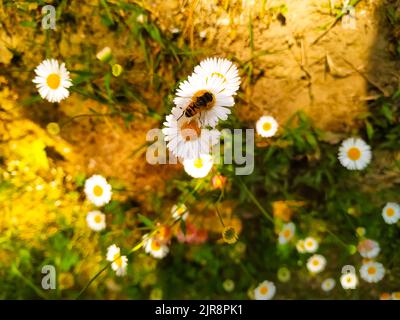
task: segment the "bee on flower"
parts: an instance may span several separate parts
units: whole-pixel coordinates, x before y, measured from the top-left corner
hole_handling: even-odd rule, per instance
[[[114,244],[110,246],[109,246],[107,250],[107,254],[106,257],[107,261],[108,261],[112,262],[111,266],[114,271],[115,271],[117,276],[122,276],[126,275],[126,271],[128,259],[126,256],[121,256],[120,252],[120,248]]]
[[[55,102],[59,102],[69,96],[68,88],[72,86],[72,83],[69,74],[68,70],[66,68],[64,63],[59,64],[58,60],[51,59],[47,59],[38,65],[35,70],[36,76],[33,80],[33,83],[35,83],[41,97],[53,103]]]
[[[105,229],[106,225],[105,216],[106,215],[99,211],[92,211],[87,214],[86,219],[89,228],[95,231],[101,231]]]
[[[360,269],[360,274],[361,278],[367,282],[371,283],[375,283],[381,281],[383,278],[385,274],[385,270],[384,266],[380,263],[378,262],[370,261],[365,263],[364,263]]]
[[[111,187],[107,182],[105,178],[99,175],[94,175],[85,181],[84,191],[88,200],[96,206],[100,207],[108,203],[111,199],[112,194]]]
[[[369,239],[364,239],[359,242],[359,243],[357,247],[358,251],[363,258],[365,258],[372,259],[377,257],[380,251],[380,248],[379,243],[373,240]]]
[[[400,218],[400,205],[396,203],[390,202],[388,202],[385,206],[382,211],[382,215],[384,220],[387,224],[393,224],[397,223]]]
[[[189,175],[194,178],[202,178],[206,177],[212,168],[214,162],[212,156],[207,154],[202,154],[199,158],[195,159],[185,159],[183,162],[185,172]]]
[[[278,129],[278,124],[276,120],[273,117],[269,116],[263,116],[257,121],[256,126],[256,130],[259,135],[265,138],[271,137],[275,135]]]
[[[295,230],[295,224],[291,222],[286,224],[285,224],[282,229],[279,233],[279,237],[278,240],[279,244],[285,244],[292,240],[293,236],[294,238]]]
[[[311,273],[316,274],[322,272],[325,268],[326,264],[326,260],[324,256],[317,254],[315,254],[309,258],[307,262],[307,268]]]
[[[366,168],[369,164],[372,158],[372,154],[370,146],[363,140],[359,138],[350,138],[343,141],[339,149],[339,153],[338,157],[341,164],[349,170],[362,170]]]
[[[274,296],[276,292],[276,288],[273,282],[269,281],[266,280],[259,284],[254,290],[254,296],[256,300],[271,300]]]

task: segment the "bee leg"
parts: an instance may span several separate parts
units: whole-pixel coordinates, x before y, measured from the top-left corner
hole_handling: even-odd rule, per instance
[[[177,120],[178,121],[183,117],[184,113],[182,113],[181,116],[178,117]]]

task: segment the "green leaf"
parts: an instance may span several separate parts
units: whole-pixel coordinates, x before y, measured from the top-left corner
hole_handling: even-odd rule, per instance
[[[138,217],[141,222],[148,227],[154,227],[154,222],[148,218],[140,214],[138,214]]]
[[[367,135],[369,140],[371,140],[374,134],[374,130],[372,125],[367,121],[365,121]]]

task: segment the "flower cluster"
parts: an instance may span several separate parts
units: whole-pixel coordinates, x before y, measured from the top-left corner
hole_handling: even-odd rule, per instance
[[[220,132],[215,128],[219,121],[226,121],[234,104],[234,96],[241,85],[237,67],[231,61],[222,58],[207,58],[194,68],[194,72],[184,81],[178,87],[174,101],[175,106],[165,120],[163,130],[164,138],[170,151],[177,157],[184,161],[185,172],[196,178],[204,177],[211,170],[213,162],[210,155],[213,146],[219,142]]]

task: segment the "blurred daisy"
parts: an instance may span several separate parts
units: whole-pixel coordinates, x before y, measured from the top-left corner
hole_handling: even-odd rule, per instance
[[[199,158],[195,159],[185,159],[183,163],[185,172],[194,178],[201,178],[205,177],[209,173],[212,168],[213,164],[213,160],[212,156],[207,154],[202,154]]]
[[[193,73],[203,78],[208,79],[213,76],[217,76],[223,80],[222,85],[222,93],[229,95],[235,95],[240,86],[240,79],[237,67],[230,61],[226,59],[222,58],[208,58],[202,61],[195,68]]]
[[[357,275],[354,273],[345,273],[340,277],[340,281],[343,288],[346,289],[354,289],[357,287],[358,281]]]
[[[302,240],[298,240],[296,244],[296,248],[299,253],[304,253],[306,252],[304,242],[304,240],[300,239]]]
[[[108,203],[111,199],[112,194],[111,187],[107,182],[105,178],[99,175],[94,175],[86,180],[84,190],[85,193],[90,202],[99,207],[104,205]]]
[[[381,292],[379,299],[382,300],[392,300],[392,295],[390,293],[384,292],[382,294]]]
[[[304,241],[304,245],[306,252],[313,253],[317,251],[318,250],[319,244],[317,240],[315,238],[311,237],[307,237]]]
[[[173,219],[176,220],[182,219],[184,221],[186,220],[189,214],[189,213],[186,206],[183,204],[179,204],[181,205],[174,205],[171,209],[171,214]]]
[[[397,223],[400,218],[400,206],[396,203],[390,202],[388,203],[387,203],[383,209],[382,214],[384,221],[388,224],[393,224]]]
[[[371,261],[369,262],[364,263],[360,269],[360,274],[361,278],[370,283],[374,283],[378,282],[383,279],[385,273],[385,269],[383,265],[382,264],[378,262]]]
[[[289,242],[294,236],[295,232],[295,224],[291,222],[286,224],[285,224],[279,234],[279,240],[278,238],[279,244],[285,244]]]
[[[115,271],[117,276],[124,276],[126,273],[127,264],[128,260],[126,256],[121,256],[120,253],[120,248],[114,244],[110,246],[109,246],[107,250],[107,254],[106,258],[108,262],[109,261],[112,262],[111,266],[114,271]]]
[[[200,123],[198,119],[192,119],[184,118],[180,121],[177,120],[181,115],[183,111],[178,108],[173,108],[171,114],[166,117],[166,121],[164,123],[165,128],[161,129],[164,135],[164,140],[168,142],[167,146],[172,153],[176,156],[185,159],[193,159],[197,158],[202,154],[207,154],[211,152],[211,147],[219,142],[220,136],[220,132],[217,130],[210,130],[201,128]]]
[[[256,126],[256,130],[259,135],[266,138],[274,136],[278,129],[278,124],[277,122],[273,117],[269,116],[263,116],[257,121]]]
[[[268,300],[272,299],[275,294],[276,290],[276,288],[273,282],[267,281],[263,281],[263,282],[259,284],[259,285],[254,291],[254,296],[256,300]]]
[[[165,257],[169,252],[169,248],[168,246],[157,239],[153,237],[149,239],[148,235],[144,235],[144,249],[146,253],[151,254],[154,258],[161,259]]]
[[[105,229],[106,225],[105,216],[106,215],[99,211],[92,211],[87,214],[86,219],[87,223],[89,227],[90,228],[95,231],[100,231],[104,229]]]
[[[219,120],[226,120],[231,112],[230,107],[234,106],[234,99],[231,94],[224,92],[224,79],[214,75],[208,78],[203,77],[193,73],[188,79],[182,82],[178,87],[174,101],[175,105],[182,111],[180,117],[182,117],[184,111],[188,105],[189,105],[193,98],[201,95],[207,92],[211,93],[213,97],[213,100],[209,106],[195,117],[198,117],[203,127],[204,126],[208,126],[215,127]]]
[[[51,59],[47,59],[38,65],[35,70],[36,76],[33,80],[33,83],[35,83],[41,97],[51,102],[59,102],[69,96],[68,88],[72,86],[72,83],[70,79],[69,73],[65,67],[64,63],[59,64],[58,60]]]
[[[321,289],[326,292],[328,292],[332,290],[335,286],[336,285],[336,281],[332,278],[328,278],[323,281],[321,285]]]
[[[308,259],[307,264],[307,269],[312,273],[317,273],[322,272],[325,268],[326,264],[326,260],[324,256],[317,254],[315,254]]]
[[[400,291],[396,291],[398,292],[393,292],[391,296],[392,299],[395,300],[400,300]]]
[[[369,239],[365,239],[361,241],[360,241],[357,247],[358,251],[363,258],[365,258],[372,259],[377,257],[380,251],[380,248],[379,243],[373,240]]]
[[[365,143],[362,139],[358,138],[350,138],[343,141],[339,149],[339,153],[338,157],[341,164],[345,167],[350,170],[362,170],[367,167],[371,160],[372,156],[371,150],[370,146]]]

